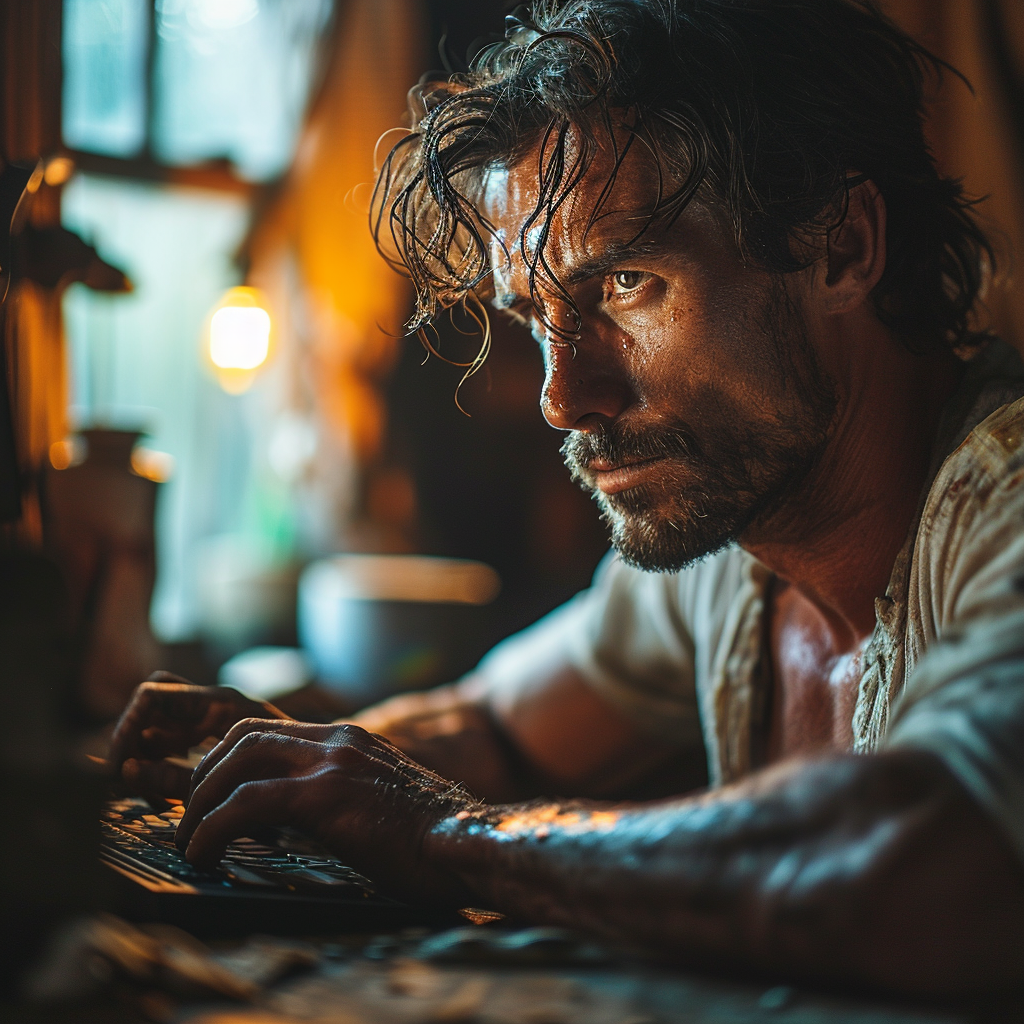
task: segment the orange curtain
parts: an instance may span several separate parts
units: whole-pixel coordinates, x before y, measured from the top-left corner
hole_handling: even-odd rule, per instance
[[[43,287],[27,279],[14,282],[8,296],[3,320],[5,331],[4,345],[8,362],[8,380],[11,384],[19,464],[27,479],[32,481],[45,463],[52,443],[64,439],[67,432],[66,414],[68,398],[60,291]],[[43,537],[40,513],[34,487],[23,493],[22,537],[37,542]]]
[[[54,155],[60,148],[61,49],[60,42],[62,0],[10,0],[0,3],[0,168],[4,161],[31,166],[40,158]],[[64,437],[67,398],[60,299],[57,292],[24,280],[12,284],[0,322],[3,326],[0,347],[6,357],[19,465],[30,484],[44,462],[51,443]],[[33,180],[34,194],[28,198],[31,222],[39,228],[59,225],[59,193]],[[40,511],[34,487],[29,487],[22,496],[22,519],[12,531],[23,540],[41,541]]]
[[[323,85],[309,115],[295,163],[281,192],[257,224],[250,241],[250,280],[269,292],[278,318],[280,345],[296,370],[296,405],[311,401],[316,419],[363,465],[379,450],[386,418],[378,386],[391,365],[409,299],[405,283],[378,256],[368,229],[367,207],[374,174],[373,157],[379,137],[404,121],[407,88],[419,75],[423,34],[419,0],[350,0],[342,6]]]

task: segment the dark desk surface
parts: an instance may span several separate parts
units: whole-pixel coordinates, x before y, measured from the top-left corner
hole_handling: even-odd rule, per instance
[[[529,969],[508,970],[453,965],[435,966],[412,960],[377,963],[359,962],[324,971],[282,987],[253,1010],[197,1010],[177,1019],[188,1024],[292,1024],[297,1021],[337,1022],[374,1021],[383,1024],[470,1021],[504,1024],[625,1024],[701,1022],[728,1024],[782,1022],[806,1024],[951,1024],[971,1017],[822,997],[782,987],[754,986],[640,971]]]
[[[75,955],[53,964],[54,978],[68,977],[74,960],[85,963],[98,954],[107,962],[106,981],[76,1003],[0,1006],[0,1019],[11,1024],[133,1024],[150,1020],[168,1024],[516,1024],[755,1024],[959,1024],[1024,1020],[1024,999],[971,1007],[913,1005],[885,999],[830,995],[791,987],[664,970],[604,956],[586,943],[558,952],[557,941],[509,954],[473,948],[472,929],[459,930],[470,941],[450,941],[455,932],[309,940],[259,938],[205,947],[183,933],[165,928],[142,932],[120,922],[101,924]],[[487,927],[478,934],[510,935]]]

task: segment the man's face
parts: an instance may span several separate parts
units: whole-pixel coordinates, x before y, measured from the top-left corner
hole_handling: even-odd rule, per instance
[[[833,387],[821,371],[793,288],[742,261],[729,230],[707,209],[693,202],[670,228],[655,225],[635,239],[652,201],[653,168],[635,145],[599,218],[584,238],[586,225],[611,167],[602,156],[554,216],[544,254],[549,269],[575,302],[581,319],[577,330],[571,307],[540,279],[543,311],[531,303],[527,264],[522,253],[522,229],[535,207],[538,189],[536,156],[488,177],[483,211],[498,231],[492,247],[496,305],[526,319],[540,345],[547,370],[541,403],[547,421],[568,433],[562,450],[573,477],[594,495],[612,529],[613,543],[626,561],[647,570],[676,570],[720,548],[781,507],[821,456],[836,408]],[[524,239],[528,254],[536,247],[536,228]],[[553,327],[577,334],[570,344]]]

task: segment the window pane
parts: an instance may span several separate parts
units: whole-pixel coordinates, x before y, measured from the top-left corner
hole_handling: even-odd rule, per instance
[[[236,197],[126,183],[79,174],[63,192],[63,223],[95,243],[102,255],[128,272],[136,288],[131,295],[107,296],[77,285],[68,290],[64,305],[72,383],[73,420],[83,424],[108,424],[124,428],[147,427],[151,432],[146,444],[175,457],[175,473],[161,491],[157,528],[158,576],[152,611],[153,627],[165,639],[188,637],[196,630],[197,602],[195,551],[202,538],[236,528],[249,473],[250,445],[246,402],[223,393],[205,368],[201,355],[204,321],[225,288],[238,282],[231,257],[248,227],[248,206]]]
[[[63,0],[63,137],[69,147],[121,157],[136,156],[143,149],[146,132],[146,73],[149,25],[150,0]]]
[[[331,0],[156,0],[157,40],[153,150],[159,160],[178,165],[224,157],[233,161],[244,177],[261,181],[281,173],[290,162],[313,76],[316,42],[330,15]]]

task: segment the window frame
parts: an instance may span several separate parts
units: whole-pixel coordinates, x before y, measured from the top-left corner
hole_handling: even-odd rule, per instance
[[[235,194],[253,200],[273,188],[278,181],[287,174],[287,168],[280,176],[262,181],[250,181],[240,176],[232,162],[226,157],[185,165],[171,165],[158,160],[154,155],[152,144],[155,123],[154,104],[156,57],[158,42],[156,0],[148,0],[149,23],[146,39],[145,76],[145,132],[143,148],[136,157],[122,157],[66,146],[63,136],[63,117],[60,122],[61,154],[72,160],[77,170],[127,180],[204,189]],[[331,0],[332,10],[320,41],[324,42],[331,35],[333,22],[338,13],[339,0]],[[309,97],[310,107],[319,89],[319,81],[314,80]],[[63,13],[64,0],[59,0]],[[63,73],[63,55],[60,66]]]

